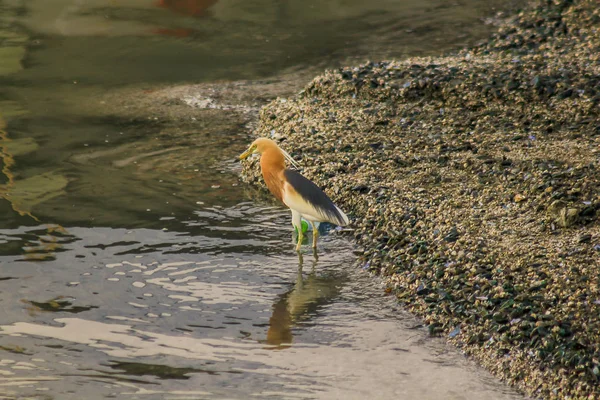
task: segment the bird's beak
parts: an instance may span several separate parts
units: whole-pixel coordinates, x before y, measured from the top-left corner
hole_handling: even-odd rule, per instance
[[[255,148],[252,146],[249,148],[243,153],[239,156],[240,160],[246,159],[249,156],[254,153]]]

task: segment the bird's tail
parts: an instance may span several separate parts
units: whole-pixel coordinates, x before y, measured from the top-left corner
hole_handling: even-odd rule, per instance
[[[336,206],[334,207],[337,209],[338,213],[336,220],[337,221],[330,221],[340,226],[345,226],[349,224],[349,219],[345,213],[340,209]]]

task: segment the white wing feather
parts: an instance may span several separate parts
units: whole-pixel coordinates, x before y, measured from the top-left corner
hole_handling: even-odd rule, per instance
[[[298,212],[307,220],[315,222],[330,222],[337,225],[337,221],[333,221],[326,215],[318,210],[300,196],[294,196],[289,194],[292,192],[290,183],[285,182],[284,185],[283,195],[282,197],[283,201],[289,208]],[[339,212],[346,225],[350,222],[346,214],[336,206],[336,208]]]

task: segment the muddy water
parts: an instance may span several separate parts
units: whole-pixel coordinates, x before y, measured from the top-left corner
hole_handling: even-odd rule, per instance
[[[300,258],[292,249],[289,212],[239,181],[236,157],[247,145],[259,106],[274,97],[292,94],[321,68],[359,59],[433,54],[474,42],[490,30],[480,20],[491,13],[490,2],[400,1],[288,1],[164,0],[90,1],[0,0],[0,151],[2,158],[0,219],[0,398],[67,399],[195,399],[292,398],[517,399],[516,395],[437,339],[429,338],[418,321],[400,311],[375,278],[366,275],[357,264],[350,241],[339,231],[324,232],[317,259],[307,247]]]

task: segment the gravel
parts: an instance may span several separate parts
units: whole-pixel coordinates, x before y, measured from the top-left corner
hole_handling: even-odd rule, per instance
[[[423,318],[432,334],[443,335],[498,376],[532,396],[547,399],[600,399],[600,8],[595,0],[540,1],[506,20],[487,42],[448,56],[377,62],[328,71],[314,79],[297,97],[275,100],[262,109],[256,135],[275,138],[303,166],[302,173],[323,188],[352,218],[353,233],[364,267],[387,278],[388,287],[408,309]],[[247,182],[262,183],[255,159],[244,164],[243,177]]]

